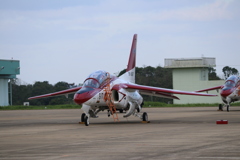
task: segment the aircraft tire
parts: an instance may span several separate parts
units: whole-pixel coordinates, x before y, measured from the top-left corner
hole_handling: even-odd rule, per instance
[[[142,120],[144,121],[148,121],[148,116],[146,112],[144,112],[142,116]]]
[[[89,126],[89,121],[88,116],[85,116],[84,120],[85,126]]]
[[[218,111],[223,111],[223,107],[222,104],[219,104],[219,108]]]
[[[227,105],[227,112],[229,112],[229,105]]]
[[[84,113],[82,113],[81,118],[81,122],[85,122],[85,118],[86,114]]]
[[[138,107],[137,110],[138,114],[140,111],[140,109]]]

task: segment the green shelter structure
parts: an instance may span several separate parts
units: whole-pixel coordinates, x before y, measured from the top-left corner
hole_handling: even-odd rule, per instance
[[[179,90],[192,91],[208,88],[224,84],[225,80],[208,80],[208,72],[209,74],[208,68],[210,67],[214,67],[216,66],[216,62],[215,58],[209,57],[201,57],[199,58],[192,58],[184,59],[186,58],[172,59],[165,59],[164,64],[165,62],[164,67],[167,68],[171,68],[172,70],[173,84],[173,89]],[[181,99],[179,100],[174,100],[173,103],[176,104],[181,104],[202,103],[221,103],[221,99],[220,96],[213,97],[197,96],[179,95],[177,96]],[[211,94],[215,94],[219,95],[219,93],[215,91],[210,91],[207,93]]]
[[[12,88],[11,83],[7,83],[9,82],[9,80],[16,78],[16,75],[19,74],[20,74],[20,64],[19,60],[6,60],[0,59],[0,106],[8,106],[9,104],[12,105]],[[9,98],[10,96],[10,100],[9,102]]]

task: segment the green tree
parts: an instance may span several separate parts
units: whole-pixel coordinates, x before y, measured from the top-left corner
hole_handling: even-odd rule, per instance
[[[170,69],[164,68],[160,66],[157,66],[156,68],[149,66],[146,66],[142,67],[136,67],[136,83],[138,84],[150,86],[166,88],[172,89],[172,70]],[[168,103],[168,102],[172,102],[172,99],[169,99],[151,96],[147,96],[143,95],[144,100],[147,101],[156,101]],[[126,68],[119,73],[119,76],[125,73],[126,72]]]
[[[27,84],[21,84],[21,83],[18,79],[14,79],[9,82],[10,83],[12,83],[12,104],[15,105],[23,105],[23,102],[29,101],[26,99],[31,96],[32,86],[33,85]]]
[[[73,99],[73,94],[69,94],[68,98],[67,98],[63,95],[61,96],[53,97],[38,99],[28,100],[29,97],[45,94],[46,94],[59,91],[64,90],[69,88],[69,84],[66,82],[59,82],[54,85],[49,84],[48,81],[39,82],[39,81],[36,82],[32,85],[25,83],[21,82],[21,80],[17,79],[15,79],[8,83],[12,83],[12,99],[13,105],[23,105],[23,102],[30,101],[30,104],[33,105],[46,105],[50,104],[54,105],[59,104],[69,104],[74,103],[72,99]]]
[[[72,101],[73,97],[73,94],[69,94],[68,97],[67,97],[63,95],[55,97],[52,97],[51,101],[48,103],[51,105],[65,104],[69,104],[74,102]],[[53,87],[54,92],[55,92],[68,89],[70,88],[68,83],[66,82],[60,82],[56,83]]]
[[[69,88],[69,84],[66,82],[61,81],[57,83],[53,86],[54,93],[55,92],[67,89]]]
[[[238,70],[236,68],[232,68],[228,66],[225,66],[222,70],[224,74],[225,79],[226,79],[231,75],[235,75],[239,74]]]
[[[42,82],[38,81],[33,84],[32,92],[32,96],[43,95],[41,94],[46,94],[50,93],[54,91],[53,89],[53,85],[49,84],[49,82],[48,81],[44,81]],[[50,97],[48,98],[37,99],[31,100],[31,104],[38,105],[48,105],[52,98]]]
[[[209,76],[209,80],[220,80],[221,78],[217,76],[216,71],[217,70],[211,67],[208,68],[209,73],[208,76]]]

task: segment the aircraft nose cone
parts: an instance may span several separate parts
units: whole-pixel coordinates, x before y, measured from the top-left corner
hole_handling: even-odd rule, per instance
[[[222,97],[226,97],[230,95],[232,93],[231,89],[226,89],[228,90],[222,90],[220,94],[221,94]]]
[[[100,89],[96,89],[95,87],[95,89],[87,88],[82,88],[79,92],[75,93],[74,98],[74,102],[78,104],[82,104],[89,100],[93,97],[98,93],[100,92]]]
[[[80,93],[82,94],[76,93],[74,96],[74,102],[78,104],[82,104],[92,98],[92,96],[90,92],[86,92],[84,93]]]

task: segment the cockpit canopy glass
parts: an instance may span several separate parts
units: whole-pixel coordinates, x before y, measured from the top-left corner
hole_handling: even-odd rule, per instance
[[[110,76],[108,72],[101,70],[97,70],[99,71],[96,71],[92,73],[87,77],[89,78],[93,78],[97,80],[100,84],[104,81]]]
[[[87,78],[89,79],[86,79],[83,85],[83,87],[90,87],[95,88],[99,88],[100,84],[99,83],[96,79],[91,78]]]
[[[233,75],[231,76],[227,79],[227,81],[230,80],[234,82],[235,83],[237,83],[238,79],[238,76]]]
[[[87,86],[88,87],[99,88],[104,81],[108,78],[110,78],[110,77],[109,73],[101,70],[94,72],[89,75],[85,81],[83,85],[83,87]]]
[[[234,76],[230,76],[226,81],[224,85],[224,86],[223,90],[227,90],[233,88],[236,84],[238,80],[238,77],[233,75]]]

